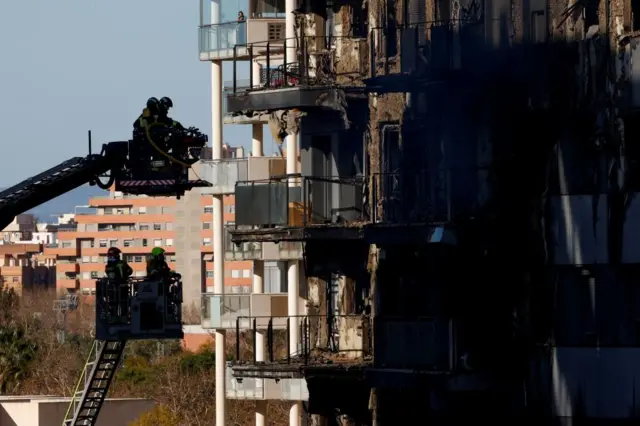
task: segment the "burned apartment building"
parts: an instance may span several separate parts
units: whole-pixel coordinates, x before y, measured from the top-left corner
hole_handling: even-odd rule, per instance
[[[635,199],[640,151],[635,146],[638,135],[638,21],[633,1],[575,2],[532,0],[304,0],[286,3],[286,30],[269,27],[267,40],[251,40],[252,22],[248,22],[246,43],[233,46],[233,57],[252,62],[250,84],[244,87],[235,73],[226,108],[236,122],[265,121],[282,144],[286,174],[235,183],[236,221],[230,239],[240,247],[300,248],[301,258],[289,258],[287,301],[271,299],[269,308],[252,304],[248,316],[236,317],[236,329],[253,330],[253,359],[243,359],[239,352],[243,333],[237,333],[238,353],[231,367],[237,383],[262,379],[262,386],[288,380],[304,381],[309,401],[300,405],[316,424],[396,425],[425,423],[451,417],[497,418],[629,420],[638,417],[636,381],[640,376],[640,246],[635,239],[640,227],[640,207]]]

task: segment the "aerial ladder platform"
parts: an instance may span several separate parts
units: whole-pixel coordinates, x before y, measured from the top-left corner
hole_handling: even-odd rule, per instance
[[[89,154],[85,157],[74,157],[54,167],[0,192],[0,230],[9,225],[16,216],[87,183],[129,194],[155,196],[179,196],[195,188],[212,186],[202,179],[189,180],[189,169],[197,161],[208,138],[195,128],[181,129],[161,128],[158,140],[162,140],[161,148],[147,135],[148,141],[140,138],[103,144],[101,154],[91,154],[91,136],[89,132]],[[96,284],[96,338],[63,421],[63,426],[95,426],[110,386],[122,359],[127,340],[158,339],[183,339],[181,315],[182,285],[179,274],[169,278],[145,280],[130,279],[125,283],[112,283],[107,279],[100,279]]]
[[[82,426],[95,425],[104,402],[111,382],[121,361],[127,341],[101,341],[95,340],[83,371],[76,385],[71,402],[65,416],[63,426]]]

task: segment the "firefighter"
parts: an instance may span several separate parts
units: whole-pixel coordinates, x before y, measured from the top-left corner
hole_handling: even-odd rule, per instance
[[[168,266],[164,256],[165,250],[159,247],[155,247],[152,251],[147,261],[147,276],[150,278],[160,277],[161,278],[169,278],[173,273]]]
[[[147,100],[146,106],[143,110],[142,114],[137,118],[133,125],[135,131],[143,130],[153,123],[157,122],[160,111],[160,103],[156,97],[152,97]]]
[[[159,102],[159,106],[158,121],[168,126],[176,129],[183,130],[184,126],[180,123],[178,121],[174,120],[168,116],[169,109],[173,107],[173,101],[168,97],[162,97]]]
[[[110,311],[112,316],[127,317],[128,313],[129,295],[129,286],[128,279],[133,273],[132,268],[120,257],[121,251],[115,247],[111,247],[107,253],[107,263],[105,269],[105,273],[108,279],[108,290]]]

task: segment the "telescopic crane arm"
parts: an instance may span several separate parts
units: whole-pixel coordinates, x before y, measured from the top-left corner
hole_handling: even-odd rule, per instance
[[[100,154],[91,154],[84,157],[74,157],[54,167],[0,192],[0,229],[3,229],[11,223],[16,216],[83,185],[88,183],[95,184],[104,189],[108,189],[115,184],[116,190],[130,194],[164,196],[181,196],[187,191],[197,187],[211,186],[203,180],[188,180],[188,169],[181,164],[190,165],[198,161],[200,151],[207,141],[207,137],[194,128],[183,130],[172,130],[171,136],[184,146],[179,159],[175,159],[180,165],[173,164],[171,159],[153,160],[154,152],[146,141],[135,140],[105,143]],[[108,181],[104,184],[100,177],[107,177]],[[165,155],[170,159],[172,155]]]

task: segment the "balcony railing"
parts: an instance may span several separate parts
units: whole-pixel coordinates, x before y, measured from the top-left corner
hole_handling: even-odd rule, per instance
[[[246,242],[238,244],[232,242],[231,235],[229,231],[227,227],[225,230],[225,260],[262,260],[262,243],[256,242]]]
[[[235,48],[233,72],[233,84],[232,91],[233,95],[246,92],[260,90],[270,90],[301,86],[319,86],[352,85],[354,80],[367,76],[366,40],[349,36],[306,36],[301,38],[292,38],[264,41],[249,40],[245,45],[238,44]],[[240,57],[239,51],[246,52],[250,61],[258,57],[265,61],[265,67],[261,71],[260,84],[254,86],[253,69],[250,69],[249,87],[242,79],[238,78],[239,59],[245,60]],[[337,61],[337,55],[355,58],[350,61]],[[292,56],[292,51],[298,52]]]
[[[450,173],[447,169],[443,171],[419,170],[413,170],[400,173],[381,173],[373,176],[372,200],[374,223],[406,223],[445,222],[450,220],[452,215],[450,199]]]
[[[199,47],[200,55],[207,54],[209,59],[220,58],[228,58],[233,57],[234,49],[236,45],[246,45],[247,22],[240,22],[234,21],[222,23],[206,25],[202,25],[199,29]]]
[[[425,318],[375,317],[374,322],[374,328],[375,342],[385,342],[374,347],[374,360],[376,366],[384,366],[388,368],[393,368],[413,370],[429,370],[446,372],[454,370],[457,358],[456,351],[456,332],[454,320],[446,318]]]
[[[248,158],[242,158],[238,159],[204,160],[202,162],[203,178],[213,185],[205,190],[215,195],[232,194],[235,190],[235,186],[238,181],[244,181],[248,179]]]
[[[236,204],[236,228],[249,226],[264,227],[300,227],[331,223],[347,223],[366,221],[366,215],[363,208],[363,194],[364,182],[361,177],[338,178],[304,177],[296,174],[259,181],[238,182],[235,190]],[[289,186],[292,179],[300,186]]]
[[[456,43],[454,35],[455,31],[464,32],[479,21],[471,18],[457,20],[424,22],[388,27],[377,27],[370,30],[369,51],[369,57],[371,62],[369,66],[371,77],[399,74],[407,75],[418,74],[422,77],[431,78],[441,78],[448,72],[459,67],[460,43]]]
[[[227,366],[225,373],[227,398],[234,399],[245,399],[262,400],[265,396],[265,379],[259,378],[244,378],[239,381],[239,380],[233,377],[233,371],[231,366]]]
[[[252,314],[262,318],[275,314],[279,315],[286,314],[287,308],[287,293],[239,294],[226,294],[204,293],[202,297],[202,328],[235,329],[239,328],[243,330],[255,327],[259,329],[266,329],[269,321],[263,320],[254,323],[249,319]]]
[[[325,361],[329,357],[333,362],[354,363],[361,362],[372,354],[371,324],[369,316],[357,315],[337,315],[333,316],[310,315],[306,316],[282,316],[238,318],[236,324],[236,364],[256,363],[255,335],[259,329],[258,325],[266,323],[267,338],[266,343],[266,361],[272,363],[302,364],[309,365],[317,362],[320,355]],[[241,343],[244,338],[240,332],[247,319],[251,322],[254,336],[252,349],[253,359],[242,359]],[[292,332],[298,333],[298,346],[293,354],[290,349]]]

